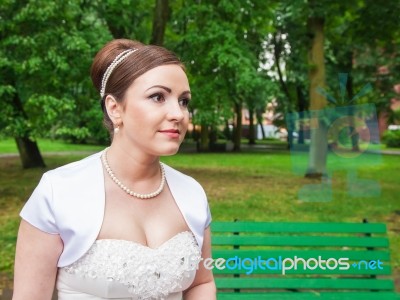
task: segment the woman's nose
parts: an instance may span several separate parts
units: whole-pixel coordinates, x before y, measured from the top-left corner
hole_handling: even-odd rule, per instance
[[[168,119],[172,121],[178,121],[176,122],[182,121],[185,116],[185,112],[186,108],[181,106],[179,103],[180,102],[176,99],[169,101],[168,105],[168,110],[167,115]]]

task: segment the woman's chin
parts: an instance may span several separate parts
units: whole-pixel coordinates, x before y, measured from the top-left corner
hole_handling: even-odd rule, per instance
[[[158,149],[159,154],[157,155],[162,156],[168,156],[175,155],[179,150],[179,146],[174,146],[172,147],[166,147],[163,149]]]

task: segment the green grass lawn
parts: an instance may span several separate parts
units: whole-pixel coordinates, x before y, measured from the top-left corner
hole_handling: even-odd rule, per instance
[[[65,142],[57,140],[43,139],[39,139],[38,142],[39,149],[42,151],[49,152],[75,151],[97,151],[104,148],[103,146],[93,145],[78,145]],[[16,144],[14,139],[8,138],[0,140],[0,154],[4,154],[17,153],[18,151]]]
[[[229,153],[211,154],[183,153],[170,157],[164,157],[162,161],[196,178],[206,190],[214,220],[234,220],[283,221],[361,222],[365,217],[370,222],[384,222],[388,226],[391,245],[392,266],[399,271],[400,267],[400,196],[400,156],[371,156],[364,161],[358,161],[358,178],[374,182],[381,188],[378,195],[360,193],[351,198],[348,193],[348,168],[336,168],[331,177],[332,199],[327,201],[321,197],[320,201],[301,201],[298,194],[299,190],[309,183],[317,184],[317,181],[311,182],[292,170],[293,157],[286,151],[263,153],[243,153],[239,154]],[[0,158],[0,232],[0,272],[12,272],[16,236],[19,220],[18,213],[36,185],[44,171],[86,156],[68,153],[68,155],[45,155],[46,169],[22,170],[18,157]],[[355,188],[368,189],[368,184],[361,183]],[[51,151],[62,151],[57,149],[64,149],[52,145]],[[330,165],[341,164],[337,161],[330,161]],[[343,161],[351,164],[352,159],[348,159]],[[89,149],[95,151],[102,147]],[[49,151],[45,146],[44,151]]]

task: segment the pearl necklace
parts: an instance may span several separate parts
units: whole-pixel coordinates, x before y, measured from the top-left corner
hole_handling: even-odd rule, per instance
[[[160,161],[161,181],[160,185],[158,188],[155,192],[147,194],[142,194],[134,192],[128,188],[118,179],[116,177],[110,167],[107,161],[107,152],[109,148],[106,148],[102,156],[102,161],[107,172],[113,181],[123,190],[128,194],[131,196],[141,199],[146,199],[153,198],[159,195],[162,191],[165,185],[165,171],[162,163]]]

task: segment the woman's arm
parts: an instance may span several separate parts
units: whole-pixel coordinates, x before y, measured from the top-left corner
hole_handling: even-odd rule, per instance
[[[184,300],[202,300],[200,299],[208,300],[212,300],[216,299],[216,288],[213,276],[212,270],[209,270],[204,267],[204,260],[211,257],[211,239],[210,228],[208,227],[205,231],[204,240],[202,250],[202,256],[203,260],[199,264],[199,269],[197,270],[195,278],[191,286],[185,291],[184,296]]]
[[[53,292],[57,273],[57,263],[63,248],[63,244],[59,235],[46,233],[38,229],[22,219],[19,229],[16,250],[14,274],[14,287],[13,300],[50,300]]]

